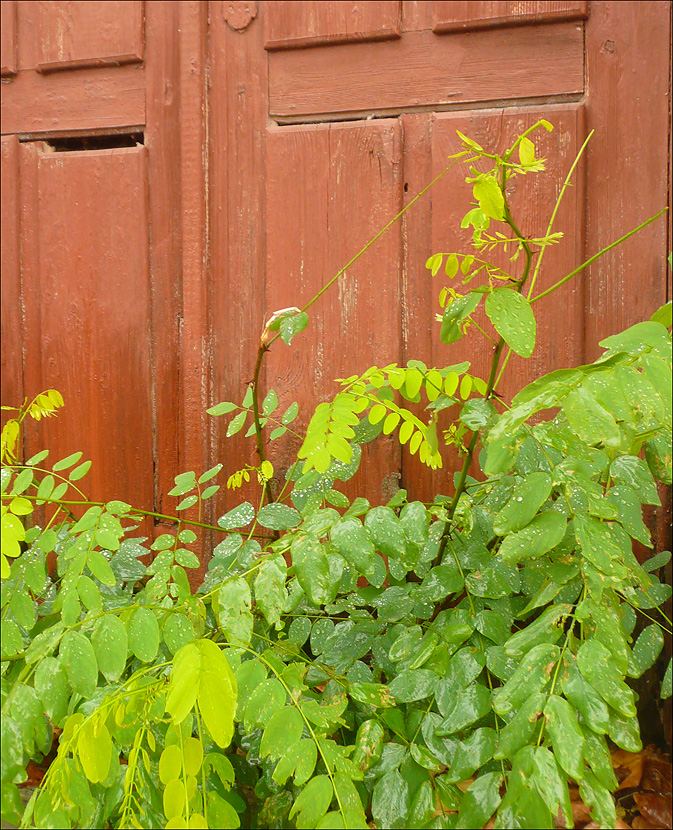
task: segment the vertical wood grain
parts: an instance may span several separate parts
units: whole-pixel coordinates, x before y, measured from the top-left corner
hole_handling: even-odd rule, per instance
[[[19,146],[16,136],[3,136],[1,146],[1,193],[0,214],[2,218],[2,244],[0,248],[2,272],[0,309],[2,334],[1,348],[2,404],[9,406],[21,406],[24,396],[22,358],[24,342],[23,338],[19,227],[20,207],[19,170]],[[2,411],[2,424],[11,416],[10,412]]]
[[[41,143],[22,146],[22,178],[26,183],[22,237],[26,317],[26,391],[31,396],[51,386],[62,392],[66,405],[57,418],[41,420],[26,451],[38,450],[37,441],[49,447],[54,461],[80,449],[93,463],[84,487],[91,499],[104,501],[122,495],[131,503],[141,506],[152,504],[152,393],[148,321],[150,309],[147,204],[147,157],[145,148],[57,153]]]
[[[148,149],[151,303],[149,319],[152,341],[152,377],[154,401],[154,445],[155,511],[162,513],[170,513],[176,502],[165,495],[173,486],[173,477],[180,472],[180,440],[179,333],[181,301],[181,182],[180,159],[180,68],[179,3],[148,3],[146,11],[147,47],[146,121],[145,142]]]
[[[670,183],[667,179],[666,160],[670,150],[670,106],[671,2],[629,2],[593,2],[591,16],[587,25],[587,71],[588,127],[596,130],[596,136],[588,148],[587,240],[589,253],[593,254],[671,203]],[[589,270],[587,278],[586,360],[592,360],[601,353],[600,340],[650,316],[666,300],[668,239],[666,217],[662,218],[597,261]]]
[[[303,306],[335,274],[401,209],[401,128],[396,118],[379,121],[277,128],[268,132],[266,314],[291,305]],[[298,335],[289,348],[277,340],[268,357],[267,383],[278,391],[281,401],[280,411],[294,400],[299,401],[301,416],[297,422],[302,433],[317,403],[330,399],[341,388],[334,379],[359,374],[370,366],[400,362],[400,287],[401,242],[400,227],[396,225],[356,262],[310,310],[310,328]],[[372,502],[385,502],[396,492],[399,475],[399,445],[390,436],[364,448],[362,467],[347,489],[353,494],[366,490]],[[299,447],[298,440],[281,439],[270,448],[271,459],[284,474]]]
[[[403,247],[402,289],[402,362],[405,366],[408,360],[420,360],[431,364],[436,297],[425,263],[432,250],[432,215],[435,195],[446,183],[441,180],[404,215],[402,222]],[[431,113],[407,114],[401,116],[404,139],[404,203],[408,204],[434,177],[432,148],[433,118]],[[417,454],[412,456],[405,447],[401,454],[402,473],[401,486],[407,490],[409,498],[431,501],[438,492],[446,492],[446,488],[438,490],[428,467],[420,462]],[[421,404],[408,404],[409,408],[424,422],[428,422],[428,414]],[[440,472],[439,482],[445,481]]]
[[[16,0],[1,0],[0,5],[0,77],[8,77],[14,75],[17,70],[16,41]]]
[[[267,79],[263,20],[265,8],[260,4],[260,12],[243,33],[231,29],[220,13],[210,15],[210,170],[209,174],[211,259],[210,307],[211,375],[210,402],[215,403],[225,399],[241,403],[252,378],[259,338],[262,332],[265,276],[265,244],[264,233],[266,164],[265,133],[268,121]],[[208,417],[212,461],[224,463],[223,475],[227,476],[247,463],[258,465],[253,443],[241,433],[229,439],[225,438],[228,418]],[[260,490],[256,482],[236,492],[224,489],[216,496],[216,515],[247,499],[257,503]]]
[[[207,154],[206,44],[207,34],[207,7],[196,0],[179,3],[180,51],[180,146],[182,248],[182,319],[180,349],[180,397],[182,413],[181,464],[185,470],[196,470],[197,476],[208,467],[207,421],[209,366],[207,273],[208,263]],[[195,509],[188,516],[196,519],[199,511]]]

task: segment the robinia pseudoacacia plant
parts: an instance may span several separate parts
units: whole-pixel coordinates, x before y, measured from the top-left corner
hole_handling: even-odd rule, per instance
[[[510,351],[527,358],[536,350],[535,304],[577,274],[604,251],[535,296],[544,250],[561,239],[552,222],[575,167],[568,172],[547,231],[538,238],[523,237],[509,208],[506,185],[512,177],[543,172],[533,135],[552,126],[542,120],[498,156],[465,136],[452,164],[466,163],[475,203],[462,222],[474,232],[471,250],[435,253],[426,264],[434,276],[443,267],[448,283],[440,296],[441,340],[451,345],[464,335],[481,303],[496,335],[488,378],[474,376],[467,362],[431,368],[419,360],[379,367],[339,381],[339,393],[317,407],[304,434],[294,430],[297,404],[279,413],[277,392],[258,388],[264,356],[279,337],[287,344],[308,325],[308,305],[274,313],[261,336],[253,380],[240,403],[224,401],[208,410],[215,417],[229,416],[227,436],[245,428],[256,443],[260,465],[228,473],[228,488],[257,478],[259,503],[244,502],[220,517],[204,583],[193,593],[186,571],[199,565],[194,525],[183,512],[215,496],[221,465],[175,478],[173,530],[151,540],[137,535],[139,519],[156,515],[120,501],[90,502],[78,484],[90,465],[77,454],[48,463],[48,449],[22,461],[19,442],[23,419],[53,414],[63,401],[53,389],[19,408],[2,433],[2,818],[25,827],[310,828],[435,828],[534,827],[573,826],[569,786],[574,784],[600,826],[616,826],[612,745],[634,752],[641,748],[634,681],[657,662],[671,624],[661,607],[672,591],[657,578],[671,553],[659,553],[640,565],[632,550],[633,540],[652,547],[641,506],[659,504],[656,481],[671,483],[671,304],[625,331],[602,340],[603,354],[596,362],[540,376],[508,401],[495,394]],[[362,444],[391,433],[433,470],[443,468],[446,446],[455,445],[464,458],[451,492],[429,504],[409,500],[401,489],[386,506],[371,506],[364,493],[351,500],[338,488],[359,468]],[[292,432],[303,441],[281,485],[264,453],[267,443]],[[40,762],[56,745],[56,754],[26,805],[20,794],[30,760]],[[512,255],[508,270],[488,261],[494,248]],[[658,685],[661,699],[671,696],[671,664]],[[441,410],[452,416],[449,429],[437,428]],[[481,477],[467,475],[478,456]]]

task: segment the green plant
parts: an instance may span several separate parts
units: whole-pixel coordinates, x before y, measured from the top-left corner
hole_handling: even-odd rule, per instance
[[[660,607],[671,591],[656,576],[671,554],[658,554],[641,567],[631,551],[632,538],[652,546],[640,505],[659,503],[655,480],[671,482],[671,304],[645,321],[601,342],[605,353],[597,362],[537,378],[507,404],[494,395],[509,349],[528,358],[535,348],[536,331],[533,292],[545,248],[559,239],[551,224],[543,238],[525,239],[511,214],[504,187],[510,177],[544,170],[530,136],[547,122],[539,122],[499,157],[462,135],[463,150],[453,161],[467,161],[476,204],[463,221],[473,228],[473,251],[434,254],[427,268],[486,282],[464,294],[448,286],[440,298],[443,341],[459,340],[482,301],[497,335],[489,378],[472,376],[467,363],[431,369],[419,361],[379,368],[342,380],[339,394],[316,409],[284,486],[273,493],[273,468],[265,456],[265,429],[274,441],[293,428],[296,404],[277,417],[278,396],[269,389],[260,404],[259,375],[265,354],[278,336],[287,343],[308,324],[307,309],[285,309],[270,320],[260,342],[253,381],[241,405],[223,401],[209,410],[213,416],[232,415],[228,436],[248,426],[259,453],[260,504],[243,503],[223,516],[212,530],[221,533],[202,586],[193,594],[186,571],[198,565],[192,521],[174,516],[175,531],[149,541],[132,536],[142,512],[121,501],[92,504],[74,483],[88,470],[79,453],[45,468],[46,450],[23,463],[2,455],[2,548],[13,561],[2,573],[2,818],[37,827],[368,827],[481,827],[495,814],[495,827],[551,827],[558,811],[572,827],[568,780],[574,780],[599,824],[615,826],[615,782],[607,740],[632,752],[640,747],[635,694],[628,682],[655,664],[670,624]],[[351,502],[338,488],[356,473],[363,443],[392,432],[429,467],[441,468],[443,447],[454,443],[465,457],[452,494],[423,505],[400,490],[386,506],[373,506],[361,495]],[[220,464],[198,477],[193,471],[175,478],[179,512],[214,496]],[[49,752],[55,728],[61,730],[56,758],[24,811],[16,784],[25,779],[27,762]],[[493,247],[506,247],[523,262],[515,277],[482,258]],[[52,505],[48,521],[24,530],[24,523],[37,505]],[[452,428],[438,435],[436,413],[456,407]],[[467,474],[479,446],[483,481]],[[427,423],[406,406],[427,399]],[[230,474],[230,488],[251,475],[252,467]],[[671,695],[671,664],[662,682],[661,698]],[[47,575],[46,555],[56,555],[57,574]],[[531,417],[551,409],[557,413],[532,425]]]

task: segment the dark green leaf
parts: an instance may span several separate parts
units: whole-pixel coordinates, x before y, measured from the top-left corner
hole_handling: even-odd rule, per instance
[[[673,306],[671,300],[659,307],[650,318],[654,323],[659,323],[667,328],[671,327],[673,320],[673,314],[672,310]]]
[[[155,658],[158,650],[160,639],[160,632],[156,616],[150,609],[143,607],[138,607],[134,612],[127,626],[128,644],[133,653],[143,662],[149,662]]]
[[[500,557],[507,562],[515,564],[528,559],[537,559],[559,544],[565,535],[566,529],[566,517],[553,509],[539,514],[526,526],[520,531],[507,535],[500,546],[499,551]]]
[[[559,603],[558,605],[550,606],[534,621],[508,639],[505,645],[505,651],[508,656],[519,658],[533,647],[542,643],[553,643],[557,641],[563,632],[563,624],[566,617],[573,611],[570,604]]]
[[[118,617],[112,614],[106,614],[95,622],[91,640],[99,668],[108,681],[113,682],[121,676],[126,663],[128,643],[126,628]]]
[[[560,656],[560,649],[555,645],[543,644],[534,647],[525,655],[516,671],[508,681],[498,691],[493,703],[494,710],[499,714],[503,715],[516,710],[533,694],[542,690],[549,681],[553,669]]]
[[[67,631],[64,635],[61,643],[59,655],[67,673],[69,681],[74,690],[78,692],[88,699],[92,696],[97,685],[98,667],[94,651],[90,641],[83,634],[73,631]]]
[[[270,625],[275,625],[280,622],[280,617],[287,599],[287,593],[285,589],[285,583],[287,571],[287,566],[283,555],[278,555],[264,560],[257,573],[254,584],[256,602]]]
[[[423,699],[431,696],[434,692],[438,677],[434,672],[424,669],[416,669],[414,670],[407,670],[402,672],[394,678],[390,684],[390,692],[395,698],[399,702],[405,703]]]
[[[519,749],[528,744],[533,736],[538,720],[543,711],[546,695],[539,693],[535,693],[525,701],[516,713],[513,719],[500,730],[498,747],[493,756],[497,759],[511,759]]]
[[[622,673],[616,667],[611,652],[595,639],[591,639],[582,643],[579,649],[577,657],[579,669],[586,680],[601,696],[609,705],[613,707],[626,718],[636,718],[636,708],[632,690],[625,684]]]
[[[620,442],[620,433],[613,415],[600,405],[594,395],[583,385],[570,391],[562,402],[562,407],[571,427],[584,442],[590,445],[603,444],[608,447],[617,447]]]
[[[219,625],[231,644],[248,644],[252,635],[253,619],[251,608],[251,594],[249,585],[244,578],[239,578],[225,582],[219,590],[217,603]]]
[[[662,650],[664,645],[664,640],[660,626],[656,624],[652,624],[642,631],[633,647],[628,663],[627,676],[634,678],[639,677],[649,668],[654,664]]]
[[[365,575],[370,571],[375,548],[367,532],[359,520],[355,518],[350,518],[341,521],[332,527],[330,535],[331,540],[339,553],[360,573]]]
[[[323,546],[315,539],[305,535],[295,536],[292,542],[291,550],[297,578],[299,582],[312,604],[319,606],[330,601],[331,593],[331,580],[329,562]]]
[[[482,828],[495,812],[501,800],[499,791],[501,779],[500,773],[492,772],[480,776],[470,785],[464,795],[456,823],[456,827],[467,828]]]
[[[384,775],[377,781],[372,794],[372,814],[379,827],[386,828],[404,827],[410,805],[410,796],[408,784],[398,770],[392,770]]]
[[[317,750],[315,742],[311,739],[300,739],[288,747],[286,738],[281,757],[273,773],[273,780],[284,786],[289,776],[293,774],[295,786],[301,786],[306,783],[313,773],[317,760]]]
[[[71,693],[66,670],[61,660],[51,657],[46,657],[37,664],[35,672],[35,688],[42,702],[45,711],[55,725],[59,726],[67,713],[67,708]]]
[[[260,747],[260,756],[264,757],[268,755],[274,760],[280,758],[289,746],[300,740],[303,728],[303,720],[297,708],[285,706],[274,713],[270,719],[264,730]]]
[[[592,819],[604,827],[614,827],[616,820],[616,813],[614,801],[610,792],[597,778],[592,772],[586,771],[583,779],[579,783],[580,796],[586,805],[590,805],[592,809],[591,813]]]
[[[328,776],[320,775],[311,779],[299,794],[295,800],[289,815],[291,819],[296,816],[296,827],[301,829],[315,827],[320,819],[327,812],[333,797],[333,786]]]
[[[613,461],[610,467],[610,474],[611,478],[632,488],[638,495],[642,503],[659,506],[661,504],[653,477],[646,464],[643,460],[635,456],[620,456]]]
[[[470,734],[468,738],[458,744],[451,767],[446,779],[451,782],[461,782],[467,780],[473,773],[481,768],[486,762],[492,758],[496,747],[497,735],[494,729],[484,727],[476,730]]]
[[[584,722],[590,729],[599,734],[605,734],[608,730],[609,722],[607,705],[601,697],[595,690],[584,678],[578,668],[575,658],[566,657],[566,676],[563,680],[563,692],[568,700],[582,716]]]
[[[503,508],[496,515],[493,526],[495,532],[499,535],[504,535],[521,530],[528,525],[548,498],[551,492],[552,483],[551,476],[544,472],[533,472],[526,476],[522,482],[515,488],[511,496]]]
[[[253,519],[255,515],[255,508],[248,502],[244,502],[218,519],[218,525],[228,530],[247,526]]]
[[[627,352],[632,355],[638,355],[653,348],[669,342],[669,335],[665,327],[659,322],[646,321],[638,323],[619,334],[608,337],[600,341],[599,345],[611,352]]]
[[[582,731],[577,721],[575,711],[565,699],[553,694],[548,699],[544,710],[547,723],[547,730],[551,738],[556,759],[562,768],[573,778],[577,781],[582,780],[585,770],[583,763],[584,757],[583,752],[584,740]]]
[[[474,683],[458,694],[453,707],[436,730],[436,734],[440,737],[450,735],[463,730],[489,713],[491,709],[491,695],[487,688],[478,683]]]

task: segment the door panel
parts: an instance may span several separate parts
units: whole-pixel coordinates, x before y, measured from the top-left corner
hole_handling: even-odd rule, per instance
[[[525,235],[544,236],[558,191],[582,143],[585,132],[585,114],[582,104],[548,106],[434,114],[429,125],[432,167],[428,180],[439,174],[447,165],[447,157],[460,149],[456,129],[473,138],[489,151],[503,151],[515,137],[543,117],[555,125],[554,133],[538,132],[539,156],[547,159],[547,172],[514,179],[510,188],[512,211]],[[429,365],[440,367],[469,360],[472,374],[487,380],[490,368],[493,347],[475,327],[454,345],[442,344],[435,315],[441,312],[438,301],[440,291],[448,285],[461,294],[487,281],[479,277],[463,286],[460,275],[449,281],[441,268],[434,279],[425,267],[423,258],[407,244],[407,278],[410,284],[406,298],[407,309],[404,344],[415,344],[417,351],[407,346],[404,359],[421,357]],[[583,362],[584,280],[580,274],[562,289],[563,314],[558,314],[558,299],[540,301],[535,310],[538,324],[536,353],[528,360],[512,354],[498,390],[506,400],[528,382],[543,373]],[[455,165],[433,189],[431,210],[425,212],[431,229],[425,252],[472,253],[470,230],[460,230],[460,221],[472,205],[471,187],[464,182],[467,171],[463,165]],[[584,260],[584,171],[580,163],[561,204],[553,229],[564,231],[562,243],[546,249],[533,295],[553,284]],[[402,484],[417,498],[430,501],[437,492],[447,492],[447,474],[461,464],[456,452],[449,450],[447,468],[432,473],[407,453],[402,454]],[[480,255],[518,278],[523,266],[523,254],[511,263],[508,255],[498,249]],[[498,339],[481,304],[474,318],[492,339]],[[456,413],[451,409],[440,416],[439,426],[445,430]],[[419,407],[416,413],[427,421],[427,414]],[[419,331],[424,321],[430,336]],[[477,473],[476,462],[471,474]]]
[[[525,236],[545,236],[556,197],[584,139],[584,111],[582,105],[515,108],[468,113],[445,113],[435,116],[433,131],[433,163],[435,176],[444,168],[448,155],[461,149],[456,130],[475,139],[489,152],[505,150],[514,138],[543,117],[556,127],[550,134],[541,129],[535,137],[539,157],[547,159],[545,172],[518,177],[510,182],[508,192],[512,213]],[[554,296],[534,306],[538,320],[537,349],[529,360],[512,354],[499,391],[508,400],[525,384],[547,372],[581,363],[583,354],[584,279],[581,273]],[[567,189],[553,228],[564,233],[563,240],[545,251],[533,295],[551,286],[583,261],[584,178],[581,166],[575,173],[571,187]],[[460,230],[460,221],[473,202],[471,187],[463,182],[467,172],[463,165],[455,165],[433,194],[432,250],[471,253],[472,230]],[[469,359],[476,374],[487,380],[491,361],[491,347],[475,328],[466,337],[451,346],[442,345],[436,328],[433,352],[436,360],[450,363]],[[522,276],[525,259],[522,252],[513,263],[510,258],[514,251],[483,251],[480,255],[518,279]],[[481,276],[463,287],[458,276],[449,282],[441,269],[433,280],[435,304],[441,288],[448,284],[460,293],[487,281]],[[495,340],[496,334],[484,312],[482,303],[475,319]],[[560,301],[564,310],[563,316],[557,313]],[[481,162],[480,169],[488,169],[487,164]],[[528,296],[530,282],[523,293]]]
[[[49,445],[54,461],[80,449],[93,462],[87,488],[94,498],[105,500],[123,495],[131,503],[144,506],[154,502],[153,459],[153,397],[151,365],[147,203],[147,160],[145,147],[87,152],[53,152],[48,145],[40,142],[22,145],[22,177],[26,191],[22,221],[23,271],[26,338],[25,388],[38,391],[51,387],[64,391],[65,407],[56,419],[43,420],[27,433],[26,449],[29,454]]]
[[[401,208],[401,129],[397,118],[377,121],[271,128],[267,136],[267,269],[266,316],[283,307],[306,304]],[[301,416],[297,423],[302,431],[317,403],[331,397],[339,388],[333,380],[361,373],[372,364],[385,365],[400,360],[400,289],[401,237],[398,226],[369,249],[310,310],[310,328],[298,335],[289,348],[278,342],[267,356],[267,384],[280,392],[280,412],[294,400],[299,401]],[[366,461],[350,486],[353,492],[367,483],[380,482],[399,466],[399,450],[389,438],[366,450]],[[300,443],[286,436],[273,445],[271,458],[279,473],[284,475]],[[380,496],[385,501],[393,495],[386,490]]]
[[[105,376],[105,358],[123,339],[118,318],[84,307],[84,291],[75,294],[76,316],[96,322],[90,345],[76,352],[80,370],[67,374],[74,335],[86,342],[60,295],[47,304],[39,288],[101,278],[108,265],[126,274],[120,283],[106,278],[85,292],[122,291],[121,313],[134,324],[129,377],[122,375],[96,399],[92,382],[85,388],[78,440],[91,428],[91,454],[124,442],[122,410],[109,415],[130,381],[138,423],[129,454],[146,472],[137,492],[167,514],[175,504],[164,497],[176,473],[224,460],[228,474],[258,460],[249,438],[224,439],[228,419],[197,418],[207,405],[224,399],[241,401],[252,374],[264,316],[282,306],[302,303],[444,167],[458,127],[495,147],[511,141],[522,126],[544,114],[558,129],[543,140],[553,175],[539,177],[540,184],[562,177],[588,129],[597,129],[573,188],[567,192],[557,225],[567,234],[560,246],[547,252],[539,286],[578,262],[585,246],[589,256],[664,206],[669,193],[670,3],[599,0],[556,2],[256,2],[249,0],[60,3],[3,0],[2,58],[3,200],[3,269],[16,274],[18,252],[5,242],[21,234],[25,316],[26,395],[38,381],[58,385],[48,370],[52,358],[68,400],[93,360]],[[465,355],[485,374],[492,346],[478,344],[471,333],[451,350],[439,343],[434,318],[440,284],[423,267],[429,253],[460,246],[453,233],[470,197],[453,170],[402,219],[311,311],[311,325],[289,349],[277,343],[269,356],[267,380],[290,398],[302,398],[303,418],[336,387],[331,380],[366,366],[418,358],[437,364]],[[511,391],[535,372],[595,357],[600,338],[650,315],[666,298],[665,262],[671,232],[661,220],[594,264],[540,311],[540,354],[529,361],[511,359]],[[382,500],[392,487],[379,488],[386,472],[391,486],[401,472],[411,497],[450,491],[450,468],[433,475],[405,454],[402,462],[392,440],[365,461],[366,489]],[[93,154],[51,153],[35,141],[56,136],[111,136],[143,131],[146,149],[130,148],[117,175],[95,167]],[[554,201],[530,176],[517,185],[526,221],[546,221]],[[14,332],[20,326],[18,278],[4,279],[3,321]],[[58,164],[78,182],[97,224],[101,244],[95,246],[69,178],[59,192]],[[259,493],[251,484],[250,491],[220,493],[212,516]],[[21,362],[6,350],[2,358],[16,367],[2,394],[21,395]],[[289,444],[270,447],[280,472],[290,457]],[[119,474],[96,462],[109,478],[95,486],[118,490]],[[127,185],[127,205],[112,180],[115,176]],[[39,356],[43,311],[48,339]],[[147,455],[136,455],[149,433],[154,425]],[[20,149],[25,163],[12,179]],[[23,231],[18,227],[19,203],[23,203]]]
[[[343,114],[351,112],[389,110],[505,99],[577,94],[584,90],[584,39],[582,23],[565,22],[534,29],[522,27],[499,31],[474,32],[441,38],[429,31],[407,32],[400,40],[375,44],[347,44],[338,48],[274,52],[269,55],[269,80],[270,114],[279,119]]]
[[[304,0],[285,2],[277,0],[265,3],[265,48],[269,50],[293,48],[304,46],[390,39],[399,37],[401,1],[397,0],[378,0],[378,2],[346,3],[333,0]]]
[[[60,0],[41,0],[35,4],[36,26],[40,38],[36,66],[44,72],[75,68],[139,62],[143,60],[143,3],[138,0]]]
[[[16,48],[16,4],[15,0],[1,0],[0,5],[0,77],[8,77],[14,75],[17,71]]]
[[[433,0],[433,31],[438,32],[452,32],[550,22],[561,20],[585,19],[588,15],[588,0],[522,0],[461,0]]]
[[[113,69],[107,67],[94,70],[88,83],[84,83],[81,74],[66,72],[47,76],[35,71],[19,72],[3,92],[2,134],[59,132],[66,135],[74,132],[91,133],[130,127],[141,128],[145,121],[145,74],[143,66],[126,66]]]

